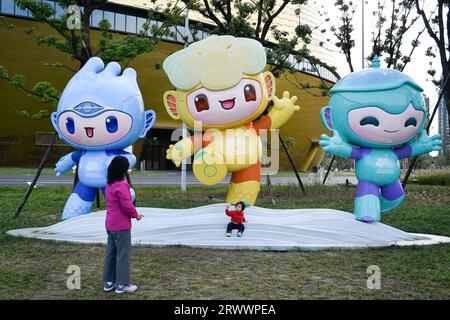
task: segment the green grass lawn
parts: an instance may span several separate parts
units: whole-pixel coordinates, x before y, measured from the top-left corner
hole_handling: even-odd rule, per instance
[[[120,299],[303,299],[450,299],[450,244],[436,246],[374,249],[353,251],[291,252],[262,252],[197,249],[182,247],[154,248],[148,247],[133,248],[132,279],[140,288],[134,295],[120,296]],[[11,229],[53,224],[59,221],[59,214],[70,191],[64,188],[39,188],[34,191],[20,218],[11,218],[25,188],[0,188],[0,299],[119,299],[114,293],[102,293],[101,280],[104,247],[99,245],[76,245],[10,237],[4,233]],[[450,186],[408,186],[406,203],[391,214],[384,217],[384,223],[412,232],[429,233],[450,236]],[[277,196],[277,208],[302,208],[325,207],[351,211],[355,188],[327,187],[307,187],[307,196],[302,196],[297,187],[275,187],[274,191]],[[186,208],[224,201],[226,189],[221,188],[192,188],[185,194],[181,194],[177,188],[147,188],[137,190],[138,205],[180,208]],[[70,290],[66,289],[67,267],[74,264],[81,267],[81,290]],[[367,268],[371,265],[378,265],[381,270],[381,290],[370,290],[366,288]],[[273,207],[264,187],[258,201],[258,206]]]

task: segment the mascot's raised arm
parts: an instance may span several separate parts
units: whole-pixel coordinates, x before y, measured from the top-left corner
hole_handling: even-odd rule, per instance
[[[172,160],[177,166],[185,159],[194,155],[193,171],[199,181],[209,185],[218,183],[226,176],[227,172],[233,172],[226,202],[233,203],[244,201],[252,205],[256,202],[260,187],[261,161],[262,148],[259,136],[261,130],[277,129],[290,119],[294,112],[300,109],[296,104],[297,97],[290,97],[288,92],[284,92],[281,100],[275,96],[275,83],[273,75],[269,72],[263,72],[266,65],[266,54],[262,45],[255,40],[230,36],[211,36],[169,56],[163,63],[163,68],[176,91],[167,91],[164,95],[164,103],[167,111],[173,119],[180,120],[199,133],[181,140],[167,150],[167,158]],[[268,106],[269,101],[273,101],[273,106],[266,116],[259,119]]]
[[[427,117],[427,113],[422,94],[422,88],[412,79],[406,75],[396,70],[381,68],[379,58],[375,57],[371,68],[353,73],[342,79],[331,89],[331,97],[328,105],[321,110],[322,121],[325,127],[333,132],[333,136],[322,135],[319,143],[324,151],[340,157],[355,159],[356,163],[355,168],[358,185],[354,209],[356,219],[367,222],[380,221],[382,212],[386,212],[398,206],[403,202],[405,194],[399,179],[400,175],[400,165],[399,160],[439,150],[442,143],[441,137],[437,135],[429,137],[424,129]]]
[[[51,117],[54,128],[62,139],[77,150],[61,158],[57,164],[55,170],[57,175],[63,174],[77,164],[79,181],[75,187],[64,208],[61,219],[66,219],[90,212],[98,188],[105,189],[107,178],[107,169],[112,159],[117,155],[122,155],[128,158],[131,167],[135,165],[136,159],[134,155],[123,150],[141,137],[144,137],[153,124],[156,118],[153,110],[144,111],[143,99],[137,83],[137,76],[135,70],[128,68],[122,72],[119,63],[111,62],[105,67],[103,61],[97,57],[93,57],[79,70],[66,86],[59,101],[57,111],[53,113]]]

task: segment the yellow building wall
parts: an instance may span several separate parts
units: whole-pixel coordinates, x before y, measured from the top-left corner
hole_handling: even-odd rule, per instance
[[[56,107],[51,103],[45,104],[36,100],[19,90],[11,88],[7,81],[0,80],[0,106],[2,110],[0,132],[0,166],[37,166],[47,147],[36,145],[36,131],[52,132],[53,128],[49,119],[41,120],[33,120],[29,118],[23,118],[18,115],[19,111],[25,109],[34,114],[43,108],[53,112]],[[79,66],[78,62],[71,59],[68,55],[42,45],[38,46],[33,38],[22,32],[8,30],[0,27],[0,65],[6,67],[11,75],[16,73],[25,75],[27,80],[28,89],[37,81],[49,81],[61,92],[73,73],[62,67],[45,66],[45,63],[61,63],[77,70]],[[289,148],[299,170],[311,170],[313,166],[317,166],[322,156],[315,143],[319,138],[320,134],[326,132],[320,121],[319,113],[322,106],[326,105],[328,99],[324,97],[316,97],[296,87],[292,82],[308,82],[312,85],[317,85],[321,82],[318,78],[301,73],[282,75],[277,81],[277,95],[281,96],[283,91],[288,90],[293,95],[297,95],[301,109],[281,130],[281,134],[285,137],[289,136],[295,138],[295,145]],[[170,118],[163,105],[162,98],[164,91],[173,89],[162,69],[155,69],[156,64],[161,65],[167,55],[182,48],[182,45],[166,42],[160,42],[152,53],[141,55],[129,65],[136,69],[138,74],[138,83],[144,98],[146,109],[154,109],[158,115],[155,127],[172,128],[181,127],[181,123]],[[20,28],[34,27],[40,34],[54,34],[52,30],[46,26],[29,20],[4,17],[4,24],[12,23]],[[70,151],[71,147],[56,147],[47,166],[51,166],[57,158]],[[282,152],[280,161],[282,169],[290,169],[285,156]],[[139,156],[142,144],[142,138],[134,147],[135,154]],[[94,41],[97,34],[96,30],[93,35]]]

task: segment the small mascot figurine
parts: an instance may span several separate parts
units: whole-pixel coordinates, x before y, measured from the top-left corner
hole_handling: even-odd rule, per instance
[[[405,193],[399,180],[400,174],[400,159],[416,156],[439,150],[442,143],[440,135],[428,136],[424,128],[427,118],[427,113],[422,95],[422,88],[412,79],[399,71],[381,68],[379,58],[375,57],[370,68],[351,74],[337,82],[331,90],[331,97],[328,106],[322,108],[321,113],[322,122],[326,128],[333,132],[333,136],[322,135],[319,143],[325,152],[341,157],[355,159],[355,167],[358,184],[356,197],[354,205],[354,212],[356,219],[365,222],[380,221],[382,212],[386,212],[398,206],[404,201]]]
[[[118,155],[126,156],[131,167],[135,165],[136,159],[134,155],[123,150],[138,139],[144,137],[153,124],[156,118],[153,110],[144,111],[143,99],[137,83],[137,76],[135,70],[128,68],[121,73],[121,66],[116,62],[111,62],[105,67],[103,61],[97,57],[93,57],[79,70],[66,86],[59,101],[57,111],[52,114],[51,118],[53,126],[64,141],[78,150],[62,157],[56,165],[56,175],[64,174],[77,163],[79,181],[66,203],[62,215],[63,220],[91,212],[92,205],[99,187],[104,191],[107,179],[107,169],[112,159]]]
[[[260,188],[261,160],[262,149],[260,137],[261,130],[277,129],[288,121],[299,106],[295,105],[297,98],[284,91],[282,99],[275,97],[275,83],[273,75],[269,72],[263,72],[266,65],[266,53],[262,45],[255,40],[230,36],[211,36],[169,56],[163,63],[163,68],[176,91],[167,91],[164,95],[164,102],[167,111],[173,119],[180,120],[197,131],[195,135],[181,140],[167,150],[167,159],[171,159],[177,166],[184,160],[194,154],[193,171],[198,180],[204,184],[212,185],[221,181],[228,172],[233,172],[226,201],[232,203],[245,200],[251,205],[255,204]],[[269,101],[274,103],[272,109],[264,116],[257,120],[267,108]]]

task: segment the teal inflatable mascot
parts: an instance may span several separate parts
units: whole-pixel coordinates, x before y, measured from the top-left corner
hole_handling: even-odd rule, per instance
[[[382,213],[389,211],[398,206],[404,201],[405,193],[399,180],[400,174],[400,159],[416,156],[439,150],[442,143],[440,135],[428,136],[424,129],[427,118],[427,111],[424,104],[421,87],[412,79],[406,75],[396,70],[381,68],[379,58],[375,57],[370,68],[351,74],[337,82],[331,90],[329,105],[321,109],[321,118],[325,127],[333,132],[333,136],[322,135],[319,143],[325,152],[341,157],[355,159],[355,167],[358,184],[356,197],[354,205],[354,213],[357,220],[368,222],[380,221]]]

